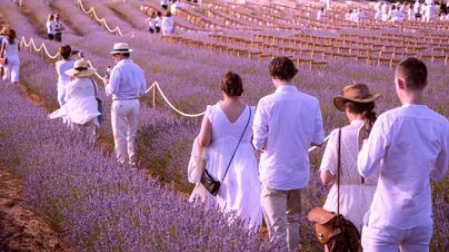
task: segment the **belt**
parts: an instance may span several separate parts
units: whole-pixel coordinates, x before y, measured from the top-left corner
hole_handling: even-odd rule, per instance
[[[136,100],[139,98],[114,98],[113,101],[125,101],[132,100]]]

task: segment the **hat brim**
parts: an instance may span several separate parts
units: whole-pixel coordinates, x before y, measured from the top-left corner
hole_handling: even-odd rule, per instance
[[[66,75],[73,77],[88,77],[93,75],[98,71],[94,68],[88,68],[87,70],[79,71],[73,68],[66,71],[65,72]]]
[[[121,51],[115,50],[111,51],[110,54],[117,54],[130,53],[134,50],[131,49],[129,49],[125,51],[123,50],[119,50]]]
[[[380,95],[382,94],[375,94],[371,96],[363,99],[354,99],[342,96],[338,96],[334,98],[333,102],[335,107],[339,110],[341,111],[345,111],[345,102],[348,101],[354,102],[357,103],[369,103],[373,102],[382,96]]]

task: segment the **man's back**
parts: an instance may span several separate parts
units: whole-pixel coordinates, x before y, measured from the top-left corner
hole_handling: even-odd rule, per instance
[[[449,125],[448,120],[424,105],[413,105],[407,104],[389,111],[379,117],[374,127],[369,140],[362,150],[359,156],[359,170],[363,176],[369,176],[380,164],[380,176],[377,190],[371,208],[371,216],[369,224],[377,226],[389,225],[401,228],[408,228],[431,223],[431,197],[430,178],[441,179],[448,166],[449,136]]]
[[[309,178],[309,160],[307,151],[312,142],[319,144],[323,141],[322,120],[319,103],[317,99],[311,96],[301,93],[293,86],[288,85],[277,88],[276,92],[261,99],[259,103],[254,124],[254,138],[253,142],[257,149],[262,149],[260,165],[260,173],[261,181],[269,187],[284,190],[298,189],[306,186]]]

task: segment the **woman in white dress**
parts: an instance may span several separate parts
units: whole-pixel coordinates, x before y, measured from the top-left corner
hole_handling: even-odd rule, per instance
[[[262,217],[260,199],[260,183],[258,177],[257,163],[252,145],[251,146],[252,126],[255,108],[246,105],[241,101],[240,97],[243,91],[242,81],[239,75],[232,72],[228,72],[222,77],[220,85],[222,92],[223,100],[212,106],[207,106],[206,113],[203,119],[198,141],[200,147],[207,148],[207,163],[206,168],[208,172],[212,177],[221,182],[221,186],[216,196],[203,195],[208,193],[200,183],[197,183],[197,187],[192,194],[191,201],[198,197],[204,197],[209,198],[213,197],[213,201],[217,203],[223,212],[234,212],[244,220],[248,222],[250,230],[257,231],[262,221]],[[226,176],[223,181],[223,177],[229,166],[229,169]]]
[[[93,143],[96,131],[99,126],[98,116],[101,114],[98,109],[98,103],[96,99],[98,91],[95,82],[89,78],[91,76],[96,73],[96,69],[90,68],[88,63],[85,59],[81,59],[74,62],[74,67],[64,72],[74,79],[66,86],[66,98],[65,96],[66,104],[48,116],[52,119],[54,118],[67,117],[68,119],[72,130],[81,130],[84,139],[86,139],[89,144]]]
[[[14,29],[9,29],[7,36],[7,39],[3,39],[1,44],[0,55],[4,55],[7,60],[7,64],[4,65],[4,70],[5,74],[3,76],[3,80],[10,79],[11,83],[16,84],[19,82],[20,59],[19,60],[20,42],[15,38],[17,37],[16,33]]]
[[[58,93],[57,98],[60,105],[62,107],[65,103],[66,87],[71,81],[71,77],[65,73],[69,69],[73,68],[74,62],[73,58],[72,60],[71,58],[72,52],[70,45],[64,45],[59,48],[58,52],[60,59],[55,64],[56,71],[58,75],[58,79],[57,88]]]
[[[351,123],[341,129],[341,151],[340,195],[339,199],[340,205],[340,213],[349,220],[360,230],[363,223],[363,216],[369,209],[377,184],[377,178],[364,178],[359,175],[357,167],[357,161],[358,153],[364,140],[368,137],[369,132],[376,118],[376,114],[373,110],[375,106],[374,101],[381,96],[378,94],[372,95],[366,85],[362,84],[357,84],[344,87],[342,96],[338,96],[334,98],[334,104],[339,110],[344,112]],[[339,136],[340,129],[334,129],[331,133],[321,163],[320,169],[322,182],[326,185],[332,185],[323,208],[332,212],[337,212],[338,197],[337,194],[337,171]]]

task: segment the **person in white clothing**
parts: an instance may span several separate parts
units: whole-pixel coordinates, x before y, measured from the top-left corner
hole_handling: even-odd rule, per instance
[[[200,147],[206,148],[207,164],[206,169],[209,174],[221,183],[218,193],[213,199],[223,212],[234,212],[242,219],[246,221],[250,230],[257,232],[262,222],[262,216],[260,200],[260,184],[258,176],[257,162],[251,142],[252,130],[251,126],[253,121],[255,108],[245,105],[240,98],[243,92],[243,84],[239,75],[233,72],[227,72],[222,78],[220,84],[220,88],[222,92],[223,100],[212,106],[207,106],[206,113],[203,119],[198,140]],[[202,201],[210,197],[209,192],[200,193],[205,191],[201,183],[198,183],[191,197],[191,201],[195,201],[195,197],[200,197]]]
[[[323,208],[336,214],[338,203],[340,207],[339,211],[345,218],[349,220],[361,231],[364,215],[369,209],[377,184],[377,177],[366,179],[359,175],[357,167],[357,159],[358,153],[362,145],[361,139],[364,139],[371,129],[376,119],[375,106],[374,101],[380,97],[380,94],[371,94],[368,87],[364,83],[345,86],[343,90],[343,95],[334,98],[334,104],[337,109],[345,113],[350,123],[350,124],[340,129],[335,129],[330,133],[328,142],[320,166],[320,174],[323,184],[328,185],[332,185]],[[340,175],[340,198],[338,198],[337,188],[338,160],[338,151],[340,145],[340,158],[341,162]],[[339,136],[341,139],[339,143]]]
[[[167,0],[161,0],[160,3],[162,8],[166,10],[168,9],[169,3],[171,1]]]
[[[81,131],[83,139],[85,139],[90,145],[94,142],[96,131],[99,126],[98,118],[101,114],[98,109],[98,104],[96,98],[98,90],[95,82],[89,78],[96,73],[96,69],[89,67],[89,63],[84,59],[81,59],[74,62],[73,67],[65,72],[66,75],[71,76],[73,80],[66,86],[66,95],[65,99],[67,102],[59,109],[49,115],[50,119],[63,117],[64,118],[68,118],[72,130],[77,130]]]
[[[423,21],[428,22],[430,22],[435,19],[437,12],[436,6],[435,5],[433,1],[428,1],[425,6],[424,10]]]
[[[393,4],[391,14],[390,21],[394,23],[399,23],[403,21],[404,19],[404,15],[400,8],[396,7]]]
[[[410,4],[408,4],[406,9],[407,11],[408,17],[408,21],[415,21],[416,19],[416,14],[414,10],[413,5],[411,2]]]
[[[382,11],[381,9],[382,1],[378,1],[374,6],[375,13],[374,18],[376,20],[380,20],[382,16]]]
[[[365,221],[362,233],[362,245],[365,252],[379,251],[386,252],[395,252],[399,250],[403,252],[415,251],[428,252],[433,228],[430,179],[441,180],[444,176],[449,166],[449,123],[447,119],[425,105],[425,95],[424,90],[427,85],[427,67],[421,60],[414,58],[409,58],[399,63],[396,69],[394,84],[396,92],[403,106],[390,110],[379,116],[375,123],[367,141],[363,146],[358,158],[358,170],[363,177],[369,177],[375,174],[380,173],[377,188],[369,211],[365,217]]]
[[[58,52],[60,59],[55,64],[56,71],[58,76],[57,89],[58,93],[57,98],[60,105],[61,106],[62,106],[67,102],[65,101],[66,89],[67,85],[71,82],[71,76],[67,75],[65,72],[73,67],[75,61],[71,58],[72,54],[72,50],[70,46],[71,45],[64,45],[59,48]]]
[[[157,14],[156,12],[152,12],[150,18],[149,17],[146,21],[148,24],[149,29],[148,27],[150,33],[158,33],[160,30],[160,26],[157,25]]]
[[[4,50],[2,55],[1,53],[1,47],[3,43],[3,41],[5,41],[8,39],[9,27],[5,27],[7,26],[0,28],[0,58],[4,59],[4,52],[5,54]],[[2,79],[5,74],[4,69],[5,62],[0,62],[0,79]]]
[[[298,91],[291,81],[298,71],[292,61],[286,57],[276,57],[270,63],[269,70],[272,81],[277,90],[273,93],[260,99],[257,108],[253,125],[253,145],[260,154],[260,162],[259,167],[262,190],[261,195],[262,213],[268,229],[270,240],[291,251],[297,251],[299,246],[299,223],[301,208],[301,189],[307,186],[310,177],[308,149],[311,145],[322,145],[324,137],[322,119],[319,102],[316,98]]]
[[[62,32],[65,28],[61,21],[60,20],[60,16],[59,14],[55,14],[54,17],[54,23],[55,37],[54,35],[55,41],[60,42],[62,41]]]
[[[325,8],[323,7],[321,8],[320,8],[317,14],[317,20],[319,21],[324,20],[326,19],[326,15]]]
[[[177,1],[171,4],[170,7],[170,11],[172,15],[176,16],[176,13],[178,8],[182,9],[187,7],[187,5],[183,2],[181,1],[183,0],[177,0]]]
[[[54,40],[56,31],[55,28],[54,16],[53,14],[49,14],[47,19],[46,26],[48,38],[50,40]]]
[[[3,80],[9,79],[12,84],[16,84],[19,82],[20,64],[19,54],[20,48],[20,42],[16,39],[17,37],[16,33],[14,29],[8,29],[7,39],[3,39],[2,43],[0,47],[0,55],[3,55],[7,60],[4,66],[4,71]]]
[[[163,35],[172,35],[174,31],[175,27],[174,26],[174,20],[171,14],[171,12],[167,11],[166,15],[163,17],[162,18],[161,23],[161,27]]]
[[[115,151],[119,163],[123,164],[128,163],[133,166],[138,166],[138,161],[136,146],[136,138],[139,119],[140,107],[139,98],[146,93],[146,83],[145,76],[141,68],[130,59],[130,54],[132,51],[127,43],[115,43],[111,52],[116,63],[111,72],[110,79],[105,79],[106,88],[105,88],[107,96],[112,96],[111,117]]]

